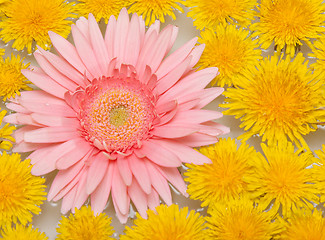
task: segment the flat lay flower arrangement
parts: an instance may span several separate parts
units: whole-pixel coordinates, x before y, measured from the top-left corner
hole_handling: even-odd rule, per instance
[[[133,0],[126,1],[88,0],[73,1],[55,0],[0,0],[0,37],[2,41],[0,68],[0,96],[2,100],[0,115],[0,238],[10,240],[77,239],[165,240],[236,239],[258,240],[277,239],[325,239],[324,203],[325,198],[325,3],[319,0],[206,0]],[[45,214],[45,200],[60,207],[60,220],[49,228],[57,233],[51,237],[34,223],[36,218]],[[177,19],[186,15],[199,37],[186,39],[183,45],[174,47],[183,30],[176,26]],[[184,198],[196,203],[197,209],[186,205]]]

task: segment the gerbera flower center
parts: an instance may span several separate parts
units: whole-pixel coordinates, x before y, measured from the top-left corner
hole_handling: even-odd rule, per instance
[[[107,78],[105,77],[99,80],[94,80],[86,89],[82,94],[84,95],[81,104],[79,118],[81,122],[82,130],[82,134],[86,139],[94,144],[98,149],[110,152],[124,152],[133,147],[141,147],[141,140],[148,138],[152,122],[155,116],[153,109],[153,96],[149,90],[135,78]],[[77,92],[76,94],[81,94]]]

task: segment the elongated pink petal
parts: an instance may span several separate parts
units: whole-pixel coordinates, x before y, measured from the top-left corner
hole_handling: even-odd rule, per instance
[[[81,138],[78,138],[78,143],[76,143],[77,147],[71,151],[60,158],[56,163],[56,168],[59,170],[64,170],[72,166],[77,163],[81,160],[86,156],[87,156],[92,152],[93,148],[89,143],[85,141]]]
[[[159,33],[160,29],[160,21],[158,20],[156,20],[152,25],[151,24],[145,34],[144,39],[144,45],[147,45],[151,34],[153,33],[151,32],[155,32]]]
[[[151,179],[152,185],[164,201],[167,205],[171,205],[172,203],[172,201],[170,189],[168,184],[167,181],[156,168],[153,164],[148,161],[146,161],[146,166],[147,168]]]
[[[139,213],[143,218],[147,218],[147,212],[146,214],[148,202],[147,197],[147,196],[143,191],[139,185],[135,179],[130,186],[128,188],[128,194],[137,209]]]
[[[61,212],[62,214],[66,214],[67,212],[73,208],[73,206],[77,190],[77,188],[74,188],[70,190],[64,197],[62,201],[61,208]]]
[[[38,87],[54,96],[55,96],[62,99],[64,98],[64,94],[67,90],[63,87],[57,83],[51,78],[47,75],[31,71],[27,69],[22,69],[21,71],[24,76]]]
[[[62,58],[48,51],[43,50],[42,48],[38,47],[38,49],[45,58],[60,72],[68,78],[76,83],[76,84],[83,83],[84,78],[83,74],[78,71],[73,67],[66,61]]]
[[[140,48],[140,36],[139,27],[140,29],[139,21],[139,17],[135,14],[133,14],[128,31],[128,33],[125,46],[125,57],[124,59],[125,63],[135,66],[139,56]]]
[[[182,124],[180,123],[197,124],[204,122],[212,120],[217,119],[223,116],[223,114],[219,112],[215,111],[207,110],[188,110],[186,111],[178,111],[174,118],[172,119],[171,123],[175,124],[177,123]]]
[[[24,135],[24,141],[28,142],[41,143],[51,143],[69,141],[67,140],[74,139],[80,137],[80,135],[76,130],[76,129],[69,127],[43,127],[45,128],[41,128],[27,132]]]
[[[123,214],[119,209],[119,205],[118,204],[114,198],[112,198],[114,207],[116,212],[116,215],[119,220],[122,224],[125,224],[127,222],[128,218],[128,212],[127,214]],[[128,208],[129,210],[130,199],[131,198],[127,197],[127,202]]]
[[[83,162],[82,160],[70,168],[58,172],[52,183],[47,197],[48,201],[50,201],[65,187],[79,174],[84,165],[85,157]]]
[[[40,128],[36,126],[25,126],[23,127],[18,129],[14,132],[13,136],[15,139],[17,144],[18,143],[19,143],[23,141],[24,139],[24,134],[27,132],[38,129]]]
[[[106,73],[107,66],[110,60],[108,56],[107,50],[103,37],[96,20],[95,20],[94,16],[90,13],[88,19],[89,27],[90,41],[92,45],[96,58],[98,62],[99,66],[103,73]]]
[[[176,40],[178,33],[179,30],[177,26],[175,26],[174,25],[173,30],[169,44],[168,49],[167,47],[167,52],[168,54],[171,50]]]
[[[56,32],[49,31],[49,35],[53,45],[57,52],[70,64],[82,74],[84,74],[86,70],[86,68],[80,58],[77,52],[75,47],[67,40],[61,36],[55,33]],[[85,83],[81,80],[83,79],[77,78],[79,79],[75,79],[79,85],[84,86]],[[88,76],[91,80],[93,78],[89,76]]]
[[[128,159],[123,157],[120,157],[116,160],[118,168],[121,176],[124,182],[127,186],[130,186],[132,182],[132,173],[129,166]]]
[[[174,140],[180,142],[178,143],[184,144],[190,147],[199,147],[209,145],[218,142],[218,138],[214,136],[206,135],[208,134],[199,133],[195,133],[188,136],[183,137],[174,139]]]
[[[222,88],[218,87],[215,87],[211,88],[205,89],[201,91],[200,101],[195,107],[195,108],[200,109],[204,107],[211,102],[217,97],[222,94],[222,92],[225,90]]]
[[[74,206],[72,210],[73,214],[75,212],[75,208],[76,208],[80,209],[81,207],[87,199],[89,195],[88,193],[87,195],[86,187],[88,171],[88,169],[86,168],[83,174],[78,182],[76,186],[77,190],[76,196],[75,197]]]
[[[156,74],[158,78],[159,79],[166,75],[178,65],[185,60],[192,50],[196,43],[198,38],[196,37],[195,37],[180,48],[178,49],[166,58],[159,67],[156,72]]]
[[[130,170],[132,171],[133,175],[145,193],[149,194],[151,191],[151,183],[149,174],[146,167],[143,159],[139,159],[138,157],[133,154],[127,158],[129,163]]]
[[[86,187],[87,189],[87,193],[90,194],[93,192],[100,183],[107,172],[107,168],[109,164],[109,159],[101,152],[96,155],[94,155],[92,160],[93,160],[89,168],[88,174]]]
[[[151,192],[148,196],[148,205],[149,209],[154,210],[152,211],[156,211],[155,208],[160,205],[160,201],[159,196],[156,190],[154,189],[153,188]]]
[[[192,56],[191,61],[189,65],[189,69],[188,70],[192,69],[195,66],[199,60],[204,50],[205,46],[205,44],[202,44],[197,46],[191,51],[190,55]]]
[[[118,208],[123,215],[128,213],[129,209],[127,193],[127,189],[125,184],[122,179],[119,173],[119,171],[117,167],[114,167],[113,179],[112,184],[112,197],[116,203]]]
[[[62,105],[66,105],[64,101],[44,91],[40,90],[35,90],[31,91],[25,91],[21,92],[21,96],[17,97],[17,103],[20,103],[25,101],[30,102],[37,103],[44,102],[48,104],[55,104]]]
[[[76,49],[82,61],[87,68],[90,73],[96,78],[103,76],[105,73],[99,67],[97,60],[90,44],[86,39],[84,36],[75,25],[71,26],[73,38],[75,43]]]
[[[211,160],[207,157],[195,150],[183,144],[179,143],[176,142],[172,140],[165,139],[163,140],[151,140],[157,143],[158,143],[174,153],[182,162],[198,164],[211,163]]]
[[[89,27],[88,20],[84,17],[80,17],[76,22],[76,26],[80,32],[89,43],[90,43],[90,38]]]
[[[51,144],[51,145],[44,147],[34,151],[34,152],[30,154],[28,158],[31,160],[31,164],[33,165],[42,160],[44,160],[46,155],[54,149],[56,149],[59,144]],[[42,145],[41,143],[40,146]]]
[[[187,192],[186,191],[187,188],[185,183],[178,169],[176,168],[169,168],[161,167],[159,170],[163,173],[169,182],[180,191],[180,193],[187,197],[189,196]]]
[[[129,17],[126,8],[123,8],[120,12],[119,16],[117,20],[115,35],[114,44],[114,57],[117,57],[121,64],[125,62],[125,52],[125,48],[127,37],[129,26]]]
[[[114,43],[116,27],[116,17],[115,19],[114,15],[111,15],[108,22],[105,34],[105,43],[107,48],[109,59],[113,59],[115,57],[114,52]]]
[[[42,127],[44,125],[37,123],[39,122],[34,121],[34,120],[29,114],[16,113],[8,115],[3,118],[3,121],[8,123],[20,125],[29,125]]]
[[[155,136],[163,138],[178,138],[190,135],[196,132],[198,132],[198,128],[197,126],[189,125],[191,126],[186,126],[182,124],[175,125],[166,123],[168,124],[162,125],[164,126],[159,126],[155,128],[150,132]]]
[[[41,54],[35,51],[34,56],[38,63],[48,76],[50,77],[57,83],[66,89],[72,92],[76,90],[75,89],[79,86],[77,84],[68,78],[60,72]]]
[[[141,152],[149,159],[158,165],[168,167],[178,167],[182,164],[181,163],[179,159],[176,155],[172,153],[168,150],[162,147],[155,141],[151,139],[148,140],[143,142],[143,146],[138,150]]]
[[[159,79],[155,89],[159,95],[163,93],[172,87],[182,76],[185,72],[191,60],[191,56],[188,58],[187,58],[180,64],[163,77]]]
[[[78,128],[80,124],[77,118],[69,118],[58,116],[53,116],[36,113],[32,113],[31,116],[33,119],[35,121],[40,124],[47,126],[59,127],[61,126]]]
[[[6,107],[10,110],[17,112],[26,114],[30,114],[32,112],[22,106],[18,104],[14,103],[7,103]]]
[[[61,157],[70,152],[75,150],[78,145],[78,140],[73,139],[73,140],[68,141],[56,146],[56,147],[51,148],[51,151],[47,152],[46,157],[36,162],[31,171],[33,175],[42,175],[50,172],[56,169],[56,163]]]
[[[93,210],[95,214],[101,213],[104,209],[109,197],[111,189],[112,183],[112,181],[115,164],[109,164],[107,168],[106,173],[98,186],[95,190],[91,195],[91,205]]]
[[[49,146],[53,145],[52,144],[42,143],[44,144],[36,143],[27,143],[23,141],[21,143],[15,144],[12,150],[14,152],[28,152],[32,151]]]

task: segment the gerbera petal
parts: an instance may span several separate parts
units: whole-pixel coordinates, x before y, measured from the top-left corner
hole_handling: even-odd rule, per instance
[[[41,54],[37,52],[35,52],[34,55],[35,58],[42,69],[44,69],[44,72],[50,77],[57,83],[66,89],[70,91],[74,91],[78,86],[78,85],[62,74]]]
[[[124,214],[119,210],[118,205],[118,204],[114,198],[112,198],[114,207],[116,212],[116,215],[119,220],[122,224],[125,224],[127,222],[128,218],[128,214]],[[129,206],[130,202],[130,199],[129,198],[127,199],[128,203],[127,205]]]
[[[200,101],[195,107],[195,108],[200,109],[204,107],[212,101],[217,97],[222,94],[222,93],[224,90],[223,88],[215,87],[212,88],[204,89],[201,91],[200,99],[199,97]]]
[[[139,151],[145,156],[152,161],[158,165],[168,167],[178,167],[182,164],[181,163],[178,157],[174,154],[168,150],[158,145],[160,144],[158,143],[152,139],[148,139],[150,140],[144,141],[142,147],[137,151]]]
[[[130,186],[132,182],[132,172],[131,172],[127,158],[122,157],[118,157],[117,162],[117,166],[119,170],[121,176],[124,182],[127,186]]]
[[[145,193],[150,194],[151,190],[151,183],[149,174],[146,167],[143,159],[139,159],[138,157],[133,154],[128,157],[128,158],[130,170],[131,170],[133,175]]]
[[[159,170],[163,172],[167,180],[175,187],[179,190],[181,194],[182,194],[186,197],[188,197],[188,193],[186,191],[187,188],[185,183],[178,169],[176,168],[169,168],[161,167]]]
[[[128,213],[129,208],[128,201],[127,190],[126,186],[121,177],[117,166],[115,167],[114,168],[113,178],[112,187],[112,197],[117,205],[118,208],[123,215]]]
[[[68,78],[78,84],[81,82],[83,83],[84,78],[83,73],[81,73],[78,71],[72,66],[62,58],[48,51],[43,50],[42,48],[38,48],[38,49],[45,58],[50,63],[60,72]]]
[[[23,141],[22,141],[14,146],[12,150],[14,152],[30,152],[39,149],[49,146],[53,145],[52,144],[42,143],[44,144],[36,143],[27,143]]]
[[[192,56],[191,63],[190,61],[189,67],[190,69],[194,67],[196,65],[200,58],[205,48],[205,44],[201,44],[197,46],[191,51],[190,55]]]
[[[86,39],[85,37],[79,30],[75,25],[72,25],[72,33],[76,48],[78,54],[90,73],[95,77],[97,78],[103,76],[105,73],[99,67],[97,60],[90,44]]]
[[[51,78],[48,75],[35,72],[26,69],[22,69],[21,71],[24,76],[32,82],[38,87],[54,96],[55,96],[62,99],[64,98],[64,93],[68,90],[58,84]]]
[[[128,188],[128,194],[137,209],[139,213],[143,218],[147,218],[147,215],[146,210],[147,212],[148,201],[147,196],[143,191],[139,185],[136,180],[133,180],[131,185]]]
[[[49,35],[51,39],[53,45],[56,50],[65,60],[82,74],[85,73],[86,69],[77,52],[75,47],[67,40],[61,36],[54,32],[50,31],[49,30]],[[82,80],[82,79],[78,78],[73,80],[78,84],[82,86],[85,84]],[[89,77],[88,78],[92,79],[94,77],[87,75]],[[89,74],[87,71],[86,74]]]
[[[88,169],[86,168],[83,174],[76,185],[75,188],[77,188],[77,190],[74,202],[73,207],[71,210],[74,214],[76,208],[80,209],[81,207],[87,199],[89,195],[88,193],[87,195],[86,187],[87,181]]]
[[[158,21],[156,21],[150,26],[149,27],[145,34],[144,41],[144,45],[147,45],[150,38],[150,35],[153,34],[151,33],[155,31],[155,32],[159,33],[160,29],[160,21],[156,20]]]
[[[22,106],[18,104],[9,102],[10,103],[7,103],[6,107],[11,110],[17,112],[26,114],[30,114],[32,112]]]
[[[24,139],[24,135],[27,131],[28,132],[32,130],[39,129],[39,127],[33,126],[23,126],[25,127],[20,128],[15,131],[13,135],[16,141],[16,143],[22,142]]]
[[[53,181],[47,197],[48,199],[48,201],[50,201],[65,187],[79,174],[81,170],[84,166],[85,156],[83,160],[84,161],[81,161],[76,164],[70,168],[63,170],[58,172]]]
[[[76,22],[76,26],[80,32],[85,38],[90,44],[90,40],[89,27],[88,20],[84,17],[80,17]]]
[[[214,136],[206,135],[208,134],[198,133],[193,133],[191,135],[179,138],[174,139],[174,140],[186,145],[190,147],[198,147],[213,144],[217,142],[218,140],[218,138]]]
[[[35,126],[44,126],[35,121],[34,120],[29,114],[15,113],[13,114],[11,114],[4,117],[3,120],[5,122],[13,124],[21,124],[21,125],[25,124]]]
[[[130,26],[128,30],[128,33],[125,48],[125,63],[135,66],[139,56],[141,43],[139,28],[140,27],[139,22],[139,17],[135,14],[133,14],[130,22]]]
[[[68,127],[72,127],[76,128],[79,127],[80,124],[77,118],[68,118],[60,116],[53,116],[36,113],[32,113],[30,116],[37,122],[40,124],[47,126]]]
[[[93,192],[100,183],[107,172],[107,168],[109,164],[109,159],[103,153],[99,152],[97,155],[93,155],[92,158],[92,162],[89,168],[87,179],[87,186],[86,184],[87,193],[90,194]]]
[[[195,110],[180,111],[179,110],[173,119],[172,119],[171,123],[175,123],[174,124],[178,123],[182,124],[180,123],[196,124],[212,120],[217,119],[223,116],[223,114],[219,112],[215,111],[207,110],[199,110],[193,109]]]
[[[62,201],[61,208],[61,212],[62,214],[66,214],[69,210],[73,208],[73,206],[75,198],[77,192],[77,188],[72,188],[64,197]]]
[[[180,48],[178,49],[167,57],[161,64],[158,69],[157,68],[156,74],[158,78],[159,79],[163,77],[167,74],[177,66],[183,62],[190,53],[195,45],[198,39],[197,37],[196,37],[189,41]]]
[[[166,148],[171,151],[176,155],[177,155],[179,159],[183,162],[197,164],[211,163],[211,160],[207,157],[195,150],[183,144],[179,143],[176,142],[172,140],[165,139],[163,140],[151,140],[153,141],[160,144]]]
[[[116,19],[112,14],[108,22],[105,34],[105,43],[107,48],[109,59],[113,59],[115,57],[114,52],[114,39],[116,28]]]
[[[160,202],[159,195],[155,189],[152,189],[151,193],[149,194],[148,195],[148,205],[149,209],[154,210],[152,211],[156,211],[155,208],[160,205]]]
[[[155,89],[159,95],[160,95],[172,87],[183,75],[188,67],[189,64],[191,60],[191,56],[187,58],[175,68],[169,72],[163,77],[159,79]]]
[[[162,125],[164,126],[159,126],[155,128],[150,132],[155,136],[163,138],[178,138],[190,135],[196,132],[198,132],[198,127],[193,125],[188,125],[184,126],[183,124],[179,124],[175,125],[166,123],[168,124]]]
[[[59,144],[52,144],[50,145],[39,149],[30,154],[28,158],[31,160],[31,164],[33,165],[42,160],[44,160],[44,157],[51,151],[56,148]]]
[[[152,185],[164,201],[167,205],[171,205],[172,203],[170,188],[169,187],[167,181],[156,168],[151,162],[147,161],[145,161],[146,165],[147,168],[151,179]]]
[[[123,8],[120,12],[119,16],[117,20],[115,35],[114,44],[114,57],[116,57],[119,59],[120,63],[124,63],[125,61],[125,51],[125,45],[126,43],[129,26],[129,17],[126,8]]]
[[[104,74],[105,72],[106,74],[106,70],[110,59],[109,59],[106,46],[101,32],[97,23],[93,15],[90,12],[88,19],[89,27],[89,31],[91,43],[97,60],[100,68]]]
[[[28,142],[41,143],[51,143],[67,141],[71,139],[78,138],[80,135],[76,130],[75,128],[67,127],[43,127],[45,128],[41,128],[27,132],[24,135],[24,141]]]

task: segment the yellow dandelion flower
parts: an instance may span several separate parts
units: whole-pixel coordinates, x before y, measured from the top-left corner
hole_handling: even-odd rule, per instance
[[[27,223],[32,221],[33,214],[39,214],[41,210],[39,205],[41,205],[46,198],[45,185],[44,186],[45,179],[40,177],[34,176],[31,173],[30,159],[22,161],[21,162],[20,155],[16,153],[9,155],[4,151],[0,157],[0,210],[0,226],[10,225],[12,222],[15,223],[19,222],[24,225]]]
[[[193,209],[189,212],[187,207],[179,209],[178,205],[173,204],[172,206],[161,205],[156,208],[156,214],[153,210],[148,210],[148,219],[143,219],[137,212],[137,219],[133,221],[135,225],[131,228],[126,225],[125,231],[125,235],[120,235],[120,240],[166,240],[176,240],[180,239],[185,240],[201,240],[205,239],[205,232],[204,219],[197,213]]]
[[[5,49],[0,48],[0,56],[3,56],[5,53]]]
[[[20,90],[31,90],[33,89],[26,84],[31,84],[31,82],[27,80],[27,79],[21,72],[22,69],[25,69],[29,67],[29,63],[24,65],[23,60],[25,59],[21,59],[19,55],[15,56],[12,54],[10,59],[9,57],[4,60],[5,59],[0,58],[0,97],[2,97],[5,102],[7,98],[11,98],[11,97],[15,98],[16,94],[20,95]]]
[[[246,197],[241,197],[243,198],[230,200],[229,202],[222,204],[215,204],[208,208],[208,212],[210,216],[205,218],[207,222],[207,227],[208,227],[206,240],[268,240],[277,238],[282,230],[282,224],[277,221],[273,221],[273,216],[268,212],[264,212],[261,208],[254,206],[253,202]]]
[[[199,38],[199,43],[205,44],[205,48],[197,65],[201,69],[209,67],[218,67],[220,73],[210,84],[222,87],[225,85],[231,86],[232,85],[236,86],[238,82],[240,82],[243,77],[244,70],[250,68],[254,68],[262,57],[261,55],[261,51],[258,47],[257,43],[257,39],[253,40],[250,36],[249,31],[242,28],[238,28],[234,25],[218,25],[215,32],[211,29],[207,29],[201,33],[201,38]]]
[[[315,185],[318,190],[318,191],[320,194],[320,202],[325,202],[325,144],[322,145],[322,150],[316,150],[315,153],[317,154],[318,158],[316,159],[316,163],[313,167],[314,175],[316,181]]]
[[[75,12],[81,15],[81,16],[88,17],[88,13],[92,13],[98,22],[103,18],[103,20],[104,18],[106,25],[111,15],[118,16],[121,9],[125,7],[126,8],[130,6],[129,0],[109,0],[111,1],[103,0],[79,0],[79,2],[76,6],[76,8]]]
[[[26,226],[22,226],[24,225],[17,224],[14,228],[6,227],[2,233],[2,238],[0,239],[7,240],[46,240],[49,238],[43,233],[39,232],[39,230],[37,229],[32,228],[32,225]]]
[[[257,3],[257,0],[185,0],[184,5],[190,9],[187,16],[192,18],[194,20],[193,24],[197,29],[201,30],[205,28],[209,28],[214,29],[221,23],[223,24],[227,23],[236,24],[240,25],[244,27],[249,25],[252,20],[254,20],[254,14],[255,16],[254,8]]]
[[[294,151],[294,146],[289,142],[273,147],[268,147],[264,144],[262,144],[262,148],[266,157],[266,160],[255,162],[256,169],[256,173],[246,178],[248,184],[248,188],[255,197],[259,199],[258,203],[263,210],[266,209],[271,208],[269,211],[274,214],[277,214],[279,210],[284,217],[290,217],[292,213],[296,213],[301,208],[309,210],[315,208],[311,202],[318,203],[319,199],[317,195],[317,191],[315,187],[315,179],[313,175],[313,170],[309,167],[315,160],[311,152]]]
[[[322,211],[315,208],[313,213],[309,212],[306,213],[301,211],[291,217],[285,224],[285,231],[281,235],[281,239],[290,240],[321,240],[325,239],[325,220],[322,215]]]
[[[87,240],[91,239],[98,240],[104,240],[115,239],[110,236],[114,233],[113,227],[111,225],[111,219],[105,213],[101,213],[95,216],[93,211],[92,211],[90,206],[84,206],[77,210],[76,208],[74,216],[71,212],[69,218],[63,216],[61,220],[57,229],[58,235],[56,239],[59,240]]]
[[[263,136],[262,141],[268,140],[268,145],[274,145],[278,142],[284,141],[288,138],[300,147],[308,148],[303,136],[317,129],[317,125],[324,117],[324,111],[320,108],[324,106],[324,99],[321,95],[322,89],[322,83],[318,79],[308,68],[304,58],[300,52],[293,61],[288,57],[285,59],[274,56],[261,62],[255,69],[251,69],[247,74],[247,79],[241,82],[236,89],[229,89],[223,94],[227,97],[225,100],[226,104],[219,105],[229,109],[223,112],[223,114],[233,115],[237,118],[241,118],[242,124],[240,125],[246,132],[238,138],[245,141],[255,134]]]
[[[71,13],[74,11],[74,3],[68,3],[64,0],[28,0],[30,1],[22,0],[13,0],[4,6],[3,10],[6,16],[0,23],[0,36],[5,43],[14,40],[12,47],[18,50],[23,50],[26,46],[28,53],[32,53],[32,46],[34,41],[41,47],[46,50],[50,48],[51,41],[48,35],[48,31],[52,31],[57,33],[62,36],[67,37],[70,32],[70,25],[72,21],[68,19],[77,16]]]
[[[322,0],[262,0],[259,9],[259,21],[251,25],[250,29],[255,31],[254,36],[259,36],[260,41],[262,48],[268,48],[274,40],[278,53],[284,48],[286,48],[286,53],[291,55],[292,58],[295,53],[296,47],[302,45],[303,40],[309,47],[313,48],[313,47],[310,41],[311,38],[316,38],[325,33],[325,28],[323,27],[325,19],[325,5]]]
[[[198,200],[202,201],[202,206],[208,206],[211,202],[226,201],[239,197],[238,195],[247,191],[247,184],[243,181],[244,176],[254,174],[254,168],[248,163],[254,159],[258,159],[261,155],[258,154],[253,147],[249,147],[245,142],[241,144],[238,149],[234,139],[227,138],[229,139],[220,139],[220,141],[214,145],[203,147],[199,150],[201,153],[211,159],[212,164],[196,165],[188,164],[189,169],[183,174],[188,177],[185,180],[189,183],[187,191],[192,199]]]
[[[183,13],[184,12],[182,8],[179,4],[179,3],[183,3],[183,0],[131,0],[131,7],[129,8],[129,12],[132,13],[136,13],[140,16],[141,14],[147,26],[152,24],[157,20],[158,20],[163,23],[165,22],[165,16],[171,16],[174,21],[176,18],[174,11],[177,10]]]
[[[10,126],[9,123],[8,123],[1,127],[0,128],[0,149],[10,150],[13,145],[12,143],[15,142],[15,139],[11,136],[14,130],[16,129],[15,126]],[[3,118],[4,118],[7,112],[6,110],[2,110],[2,112],[0,107],[0,127],[2,124]]]

